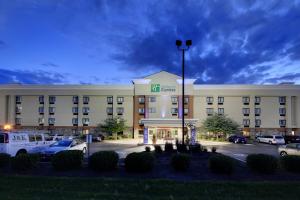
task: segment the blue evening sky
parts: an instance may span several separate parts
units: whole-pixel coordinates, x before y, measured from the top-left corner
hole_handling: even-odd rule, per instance
[[[257,84],[277,84],[281,82],[294,82],[300,84],[300,0],[234,0],[131,0],[0,0],[0,83],[59,84],[115,84],[130,83],[131,79],[144,76],[162,70],[181,75],[181,59],[175,45],[175,39],[193,39],[193,45],[187,54],[186,67],[186,75],[191,78],[197,78],[197,83],[216,84],[224,83]]]

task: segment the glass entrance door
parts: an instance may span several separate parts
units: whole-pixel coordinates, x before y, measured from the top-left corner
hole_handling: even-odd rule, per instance
[[[173,139],[173,135],[171,129],[157,129],[157,138],[160,139],[168,140],[169,139]]]

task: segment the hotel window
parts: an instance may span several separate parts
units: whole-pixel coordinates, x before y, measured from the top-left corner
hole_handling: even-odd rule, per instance
[[[250,109],[248,108],[243,108],[243,115],[245,116],[249,116],[250,113]]]
[[[140,114],[144,114],[145,112],[144,108],[138,108],[138,113]]]
[[[90,123],[89,118],[82,118],[82,122],[84,126],[90,125],[88,124]]]
[[[22,100],[22,97],[18,95],[18,96],[15,97],[15,100],[16,104],[21,104]]]
[[[22,108],[22,106],[18,105],[17,105],[15,109],[16,114],[21,114]]]
[[[208,105],[212,105],[213,103],[213,97],[206,97],[206,101]]]
[[[286,97],[285,96],[281,96],[280,95],[279,100],[280,105],[285,105],[286,101]]]
[[[21,123],[22,119],[20,118],[15,118],[15,124],[17,125],[21,125]]]
[[[286,108],[279,108],[279,112],[280,116],[285,116],[286,114]]]
[[[49,114],[54,114],[55,112],[55,107],[49,107]]]
[[[224,115],[224,108],[218,108],[218,115]]]
[[[150,107],[149,109],[149,113],[156,113],[156,108],[154,107]]]
[[[178,108],[171,108],[171,114],[173,115],[177,115],[178,111]]]
[[[108,98],[107,96],[107,102],[108,104],[112,104],[113,102],[113,96],[109,96]]]
[[[39,96],[39,102],[40,104],[44,104],[44,96],[40,95],[42,96]]]
[[[188,115],[189,110],[187,109],[189,108],[184,108],[184,115]]]
[[[152,96],[150,98],[149,96],[149,101],[152,102],[156,102],[156,97]]]
[[[244,127],[249,127],[250,125],[250,119],[243,119],[243,123]]]
[[[189,100],[189,97],[185,97],[184,100],[184,104],[188,104]]]
[[[117,110],[117,114],[119,115],[123,115],[124,111],[124,108],[122,107],[118,107]]]
[[[78,118],[72,118],[72,122],[73,126],[77,126],[78,124]]]
[[[112,115],[113,113],[113,108],[111,107],[107,107],[106,111],[108,115]]]
[[[44,113],[44,107],[42,106],[41,105],[38,109],[39,114],[43,115]]]
[[[145,102],[145,98],[144,97],[140,97],[139,96],[138,101],[140,104],[144,104]]]
[[[49,104],[55,104],[56,100],[56,97],[54,96],[49,96]]]
[[[260,127],[261,125],[261,120],[259,119],[255,119],[255,127]]]
[[[117,102],[118,104],[122,104],[124,101],[124,97],[117,97]]]
[[[73,101],[72,99],[73,103],[74,104],[78,104],[79,102],[79,97],[77,96],[73,96]]]
[[[261,108],[255,108],[255,116],[260,116],[261,112]]]
[[[55,118],[49,118],[48,121],[49,126],[50,125],[54,125],[55,123]]]
[[[78,115],[78,107],[72,107],[72,111],[73,115]]]
[[[88,115],[90,110],[90,108],[88,107],[83,107],[82,110],[83,115]]]
[[[255,96],[255,105],[260,105],[261,99],[261,97]]]
[[[178,102],[178,97],[174,96],[170,98],[172,99],[171,100],[172,104],[177,104]]]
[[[245,105],[249,105],[250,101],[250,97],[249,96],[246,96],[242,97],[243,104]]]
[[[44,118],[38,118],[38,123],[39,125],[43,125],[44,123]]]
[[[279,123],[280,127],[285,127],[286,125],[286,120],[279,120]]]
[[[223,105],[224,101],[224,97],[218,97],[218,105]]]
[[[88,96],[83,96],[83,104],[88,104],[90,99]]]
[[[212,108],[206,108],[207,117],[208,116],[212,116],[214,112],[214,109]]]

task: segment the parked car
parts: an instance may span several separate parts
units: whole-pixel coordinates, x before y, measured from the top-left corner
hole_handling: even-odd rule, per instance
[[[280,146],[278,149],[278,153],[279,151],[280,156],[293,155],[299,155],[300,157],[300,143],[291,143],[286,145]]]
[[[300,136],[288,135],[286,136],[284,136],[285,141],[287,144],[292,143],[300,143]]]
[[[42,133],[28,132],[0,132],[0,152],[10,154],[11,156],[15,156],[20,154],[23,153],[36,153],[40,151],[43,147],[48,146],[56,141],[52,138],[49,138],[48,135]]]
[[[247,141],[245,137],[240,135],[232,135],[228,137],[228,141],[230,142],[237,143],[243,143],[243,144],[247,143]]]
[[[76,139],[65,139],[58,141],[43,149],[40,153],[41,153],[41,157],[43,160],[47,160],[49,159],[55,154],[61,151],[68,150],[82,150],[83,153],[86,153],[87,147],[86,143]]]
[[[95,142],[100,142],[104,140],[104,136],[101,134],[97,134],[99,135],[93,135],[92,137],[92,141]]]
[[[262,143],[277,144],[285,144],[285,141],[283,136],[277,135],[267,135],[263,136],[258,136],[257,138],[257,142]]]

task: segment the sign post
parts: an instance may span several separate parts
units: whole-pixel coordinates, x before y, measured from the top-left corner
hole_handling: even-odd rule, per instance
[[[90,143],[92,143],[92,134],[87,134],[86,136],[87,150],[87,155],[89,159],[90,153]]]

